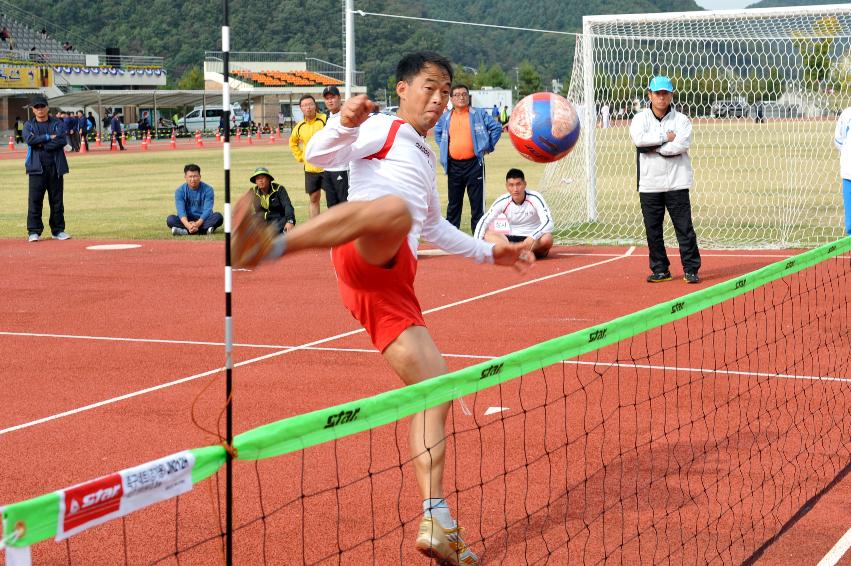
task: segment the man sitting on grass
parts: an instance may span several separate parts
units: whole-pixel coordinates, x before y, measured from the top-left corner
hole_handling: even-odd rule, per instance
[[[193,234],[211,234],[223,224],[223,216],[219,213],[213,211],[214,201],[214,188],[201,181],[200,167],[195,164],[188,164],[184,168],[185,183],[178,187],[175,193],[175,203],[177,215],[171,215],[167,217],[167,225],[171,230],[173,236],[183,236]]]

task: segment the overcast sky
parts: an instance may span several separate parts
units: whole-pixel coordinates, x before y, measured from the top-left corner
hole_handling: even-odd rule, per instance
[[[696,0],[697,4],[706,9],[711,10],[737,9],[744,8],[758,1],[759,0]]]

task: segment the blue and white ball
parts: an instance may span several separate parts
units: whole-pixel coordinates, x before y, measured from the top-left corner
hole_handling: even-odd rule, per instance
[[[526,96],[513,109],[508,124],[508,131],[512,144],[523,157],[535,162],[545,163],[556,161],[566,156],[575,146],[579,138],[580,124],[576,109],[568,100],[556,94],[548,92],[541,92]]]

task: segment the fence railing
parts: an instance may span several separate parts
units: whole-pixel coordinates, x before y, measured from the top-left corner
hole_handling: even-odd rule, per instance
[[[81,53],[71,52],[46,52],[11,50],[0,50],[0,60],[24,64],[78,66],[99,66],[128,68],[137,67],[164,68],[164,57],[143,56],[96,55],[97,65],[88,64],[93,56]]]

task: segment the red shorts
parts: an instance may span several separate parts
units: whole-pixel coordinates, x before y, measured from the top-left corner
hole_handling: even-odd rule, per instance
[[[332,259],[337,275],[339,289],[345,307],[364,327],[377,349],[382,352],[409,326],[425,326],[421,308],[414,292],[414,285],[417,263],[407,242],[403,241],[390,267],[369,265],[361,256],[352,242],[332,248]]]

